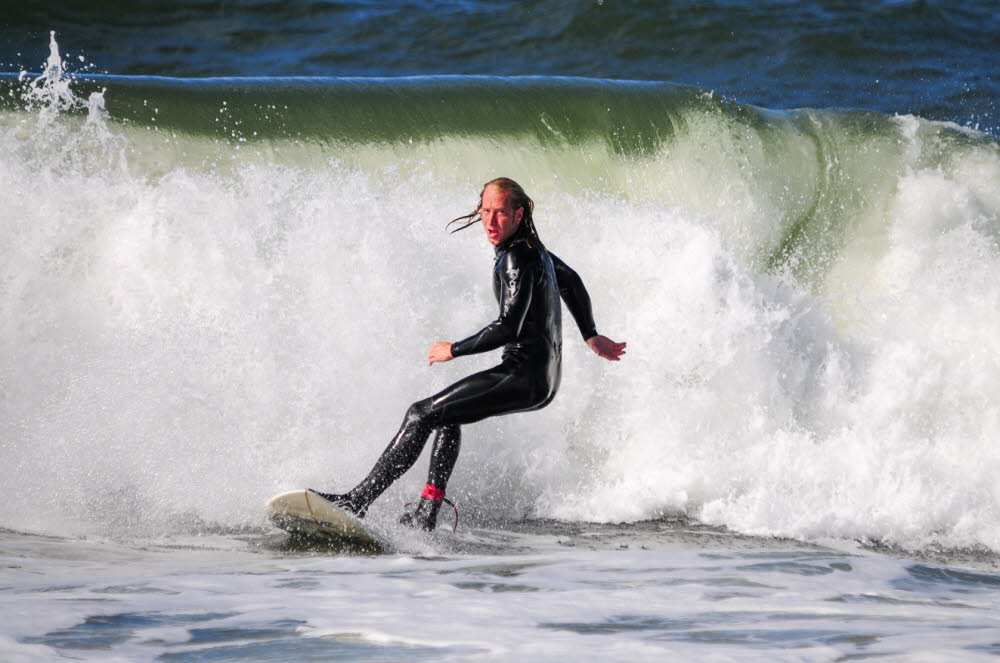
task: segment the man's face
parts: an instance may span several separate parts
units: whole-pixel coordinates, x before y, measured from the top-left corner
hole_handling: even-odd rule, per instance
[[[483,226],[486,232],[488,241],[495,246],[501,244],[513,234],[519,227],[524,211],[523,206],[515,210],[511,206],[509,194],[491,185],[483,192],[480,210]]]

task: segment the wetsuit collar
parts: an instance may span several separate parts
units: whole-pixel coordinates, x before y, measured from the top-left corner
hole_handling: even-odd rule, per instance
[[[529,234],[524,223],[522,223],[514,233],[503,242],[495,247],[495,258],[512,247],[512,245],[519,241],[526,240]]]

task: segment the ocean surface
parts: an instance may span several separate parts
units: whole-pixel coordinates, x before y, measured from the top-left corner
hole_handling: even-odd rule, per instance
[[[321,2],[66,2],[7,7],[0,23],[0,628],[0,660],[201,661],[621,660],[748,661],[995,661],[1000,653],[1000,337],[1000,15],[990,2]],[[622,363],[597,360],[566,321],[562,388],[548,409],[469,425],[449,493],[462,510],[458,531],[412,532],[394,521],[423,486],[426,458],[375,504],[367,520],[387,545],[379,555],[292,541],[263,517],[265,499],[294,487],[344,490],[365,475],[410,403],[497,361],[489,354],[426,367],[427,346],[473,333],[496,315],[490,280],[492,249],[476,229],[449,236],[444,224],[474,208],[482,183],[502,174],[520,181],[536,201],[536,222],[545,243],[584,276],[600,332],[629,344]]]

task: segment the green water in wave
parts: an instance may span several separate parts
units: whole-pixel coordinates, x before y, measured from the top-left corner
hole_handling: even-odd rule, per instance
[[[819,285],[846,243],[878,245],[898,178],[911,169],[948,168],[965,155],[980,152],[995,160],[999,143],[990,136],[948,125],[866,111],[818,110],[773,111],[734,102],[706,90],[664,83],[547,77],[488,77],[193,79],[100,76],[73,80],[79,114],[84,112],[83,97],[102,91],[108,118],[132,140],[133,161],[147,176],[178,166],[215,169],[233,158],[233,149],[246,148],[238,163],[253,159],[247,153],[312,169],[332,156],[362,168],[420,168],[438,180],[453,181],[477,172],[482,180],[498,172],[524,173],[536,181],[557,177],[561,187],[666,205],[717,218],[721,231],[752,264],[775,273],[788,270],[800,281]],[[0,79],[4,110],[23,110],[31,80]]]

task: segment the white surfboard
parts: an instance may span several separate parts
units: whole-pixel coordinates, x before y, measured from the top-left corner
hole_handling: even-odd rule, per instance
[[[314,491],[306,489],[299,489],[279,494],[269,500],[266,505],[267,515],[275,525],[293,534],[331,540],[348,546],[379,551],[382,547],[380,543],[365,527],[361,520],[322,497]]]

